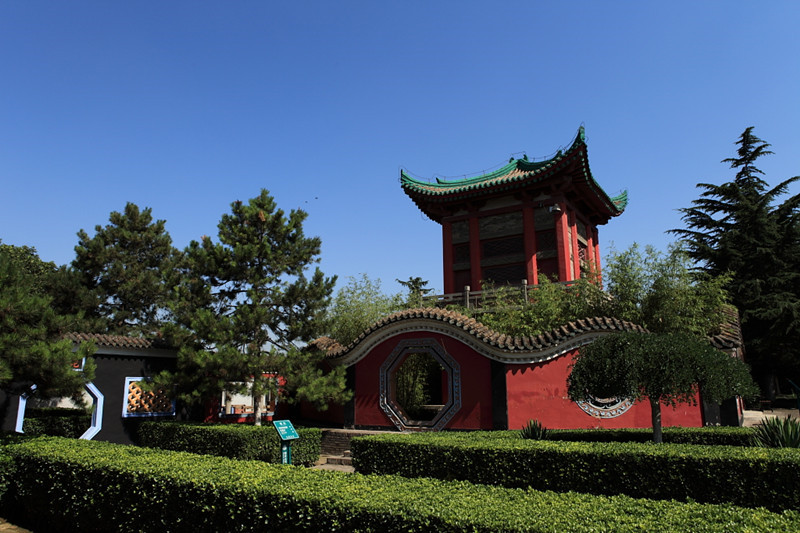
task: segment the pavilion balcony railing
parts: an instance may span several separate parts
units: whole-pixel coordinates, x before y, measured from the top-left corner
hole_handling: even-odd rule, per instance
[[[428,296],[422,298],[425,305],[433,307],[445,307],[449,305],[461,306],[470,309],[490,308],[499,297],[508,298],[519,297],[521,302],[530,302],[530,292],[536,289],[539,285],[529,285],[525,279],[518,284],[508,284],[498,287],[475,291],[471,290],[469,285],[465,286],[462,292]],[[574,284],[574,281],[556,282],[560,286],[567,287]]]

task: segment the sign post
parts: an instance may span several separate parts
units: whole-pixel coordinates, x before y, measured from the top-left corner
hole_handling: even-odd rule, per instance
[[[281,440],[281,464],[292,464],[291,451],[291,441],[299,438],[299,435],[289,420],[278,420],[273,422]]]

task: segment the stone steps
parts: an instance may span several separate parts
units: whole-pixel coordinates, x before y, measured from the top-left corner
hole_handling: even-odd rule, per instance
[[[323,429],[320,447],[320,455],[340,456],[350,449],[350,442],[352,438],[359,436],[386,433],[381,431],[359,430],[333,429]]]
[[[313,468],[320,469],[333,470],[349,472],[353,472],[352,459],[350,452],[350,442],[352,438],[359,436],[384,433],[379,431],[334,429],[323,429],[320,447],[320,459]]]

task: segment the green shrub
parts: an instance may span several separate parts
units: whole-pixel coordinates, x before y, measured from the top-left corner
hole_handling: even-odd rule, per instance
[[[520,430],[520,435],[522,439],[537,440],[543,440],[548,438],[549,432],[538,420],[529,420],[528,424]]]
[[[23,422],[23,433],[29,436],[59,436],[71,438],[78,438],[91,426],[91,414],[83,409],[57,408],[27,408],[25,414],[25,418]]]
[[[663,431],[663,443],[711,445],[746,446],[752,445],[753,428],[737,427],[704,427],[700,428],[672,427],[665,427]],[[652,442],[652,429],[640,429],[624,428],[622,429],[587,429],[565,430],[551,430],[548,436],[549,440],[558,440],[582,442]]]
[[[10,485],[14,470],[13,467],[13,461],[11,456],[7,451],[5,445],[0,445],[0,502],[4,502],[4,497]]]
[[[86,409],[76,408],[48,407],[28,407],[25,412],[26,418],[74,417],[83,418],[90,415]]]
[[[541,490],[576,491],[594,494],[624,494],[655,499],[688,499],[711,503],[728,503],[748,507],[764,506],[773,510],[800,509],[800,450],[788,449],[774,450],[754,447],[704,446],[681,444],[569,442],[524,440],[510,432],[498,436],[487,432],[400,435],[386,435],[354,438],[351,442],[354,466],[360,473],[397,474],[408,477],[431,477],[448,480],[455,479],[508,487],[529,487]]]
[[[12,493],[17,515],[7,517],[37,531],[69,532],[142,531],[194,532],[199,531],[269,531],[314,532],[327,531],[494,532],[611,531],[620,532],[657,531],[800,531],[800,513],[789,511],[780,514],[761,509],[636,499],[624,496],[606,497],[512,489],[426,479],[411,480],[393,476],[367,476],[180,453],[87,441],[47,438],[28,441],[10,448],[17,466]]]
[[[139,429],[138,435],[139,445],[175,451],[180,451],[246,460],[257,460],[274,463],[281,463],[280,440],[277,431],[272,425],[264,426],[256,426],[240,424],[201,424],[165,421],[143,423]],[[321,435],[321,430],[314,428],[298,428],[300,438],[292,442],[292,463],[299,465],[311,465],[319,459]]]
[[[800,421],[787,416],[784,420],[777,417],[772,417],[764,418],[756,427],[753,436],[753,441],[755,445],[764,447],[783,448],[796,448],[800,447]]]

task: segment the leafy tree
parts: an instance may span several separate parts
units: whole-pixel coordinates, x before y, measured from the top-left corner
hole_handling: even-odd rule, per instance
[[[527,299],[521,289],[505,287],[494,290],[487,286],[487,292],[493,295],[478,309],[469,309],[457,308],[462,312],[472,316],[486,325],[505,334],[522,336],[535,335],[555,328],[573,320],[604,314],[607,297],[591,278],[582,278],[569,285],[555,283],[542,274],[539,285],[527,289]]]
[[[433,288],[426,288],[429,282],[419,277],[409,277],[408,281],[401,281],[400,279],[396,279],[396,281],[408,289],[408,295],[405,304],[407,308],[416,308],[423,307],[425,303],[424,299],[427,294],[433,292]]]
[[[790,178],[771,188],[762,177],[763,172],[755,166],[758,159],[771,153],[769,145],[753,133],[753,127],[748,127],[737,140],[737,157],[722,160],[737,171],[734,180],[720,185],[701,183],[696,186],[702,191],[699,198],[692,202],[692,207],[681,209],[687,229],[672,229],[672,233],[680,236],[690,256],[702,270],[712,275],[731,273],[730,282],[727,286],[732,302],[742,313],[742,328],[748,357],[766,395],[773,397],[774,376],[778,373],[800,368],[800,257],[800,226],[798,222],[799,193],[784,199],[790,185],[800,180],[800,175]]]
[[[162,328],[169,292],[167,277],[171,271],[175,253],[171,238],[165,228],[165,220],[153,221],[150,207],[140,210],[138,205],[128,202],[123,213],[115,211],[110,214],[108,226],[95,226],[95,234],[92,238],[83,230],[78,231],[79,243],[75,248],[76,258],[71,265],[80,278],[80,283],[90,291],[89,299],[93,300],[89,311],[107,321],[107,329],[109,333],[152,335]]]
[[[46,397],[72,396],[78,400],[85,381],[92,380],[94,368],[92,362],[88,360],[84,372],[75,372],[72,365],[75,361],[93,354],[94,346],[90,343],[83,343],[73,352],[73,342],[61,338],[71,327],[72,323],[69,317],[58,315],[52,305],[52,299],[44,290],[43,281],[55,266],[50,263],[42,262],[33,248],[0,245],[0,388],[8,392],[25,393],[31,385],[36,385],[37,394]]]
[[[30,287],[38,291],[46,285],[48,276],[56,271],[56,265],[52,262],[46,262],[41,260],[38,255],[35,248],[27,246],[17,246],[4,244],[0,240],[0,254],[4,255],[7,261],[13,263],[20,272],[26,275],[29,282],[34,284]]]
[[[689,257],[678,247],[671,247],[667,254],[663,254],[648,246],[643,250],[636,243],[623,252],[612,251],[606,261],[605,276],[607,290],[602,290],[594,274],[567,284],[556,283],[541,275],[539,285],[527,289],[527,299],[524,290],[507,287],[485,291],[492,296],[476,309],[455,308],[461,312],[474,317],[489,327],[509,335],[536,335],[575,320],[593,316],[611,316],[639,324],[653,332],[680,332],[693,334],[701,338],[717,333],[725,318],[727,294],[723,287],[729,278],[723,276],[716,278],[691,271]]]
[[[756,389],[746,365],[739,360],[715,349],[707,342],[689,335],[674,333],[657,334],[643,333],[608,334],[580,349],[568,378],[568,395],[574,400],[585,400],[588,396],[601,397],[627,397],[639,400],[646,398],[650,402],[654,442],[662,443],[661,404],[674,406],[680,402],[694,403],[698,390],[707,401],[719,402],[734,395],[752,396]]]
[[[606,262],[605,272],[607,281],[606,288],[609,298],[605,302],[604,314],[639,324],[652,332],[665,333],[687,333],[703,338],[716,333],[725,318],[724,312],[727,304],[727,294],[724,287],[730,279],[725,275],[715,278],[691,270],[691,261],[685,251],[673,245],[664,255],[649,245],[643,250],[635,243],[623,252],[611,251]]]
[[[403,307],[402,297],[398,294],[386,294],[382,292],[380,279],[370,279],[367,274],[363,273],[358,277],[349,277],[346,285],[339,290],[334,298],[328,314],[328,321],[327,334],[341,344],[346,345],[352,342],[372,324],[382,317],[399,310]]]
[[[182,398],[192,401],[225,391],[242,392],[246,384],[254,399],[256,425],[260,423],[263,405],[260,399],[267,392],[277,393],[274,374],[282,375],[297,396],[307,398],[324,409],[329,401],[345,399],[343,368],[326,373],[321,370],[319,358],[300,351],[301,345],[319,335],[335,279],[325,277],[317,267],[309,280],[305,270],[318,261],[321,239],[305,237],[302,226],[307,214],[299,209],[287,213],[279,208],[265,189],[246,204],[236,200],[231,206],[231,213],[223,215],[219,224],[219,243],[208,237],[190,243],[179,269],[184,276],[173,303],[173,311],[185,330],[178,361],[178,375],[172,380],[182,388]]]

